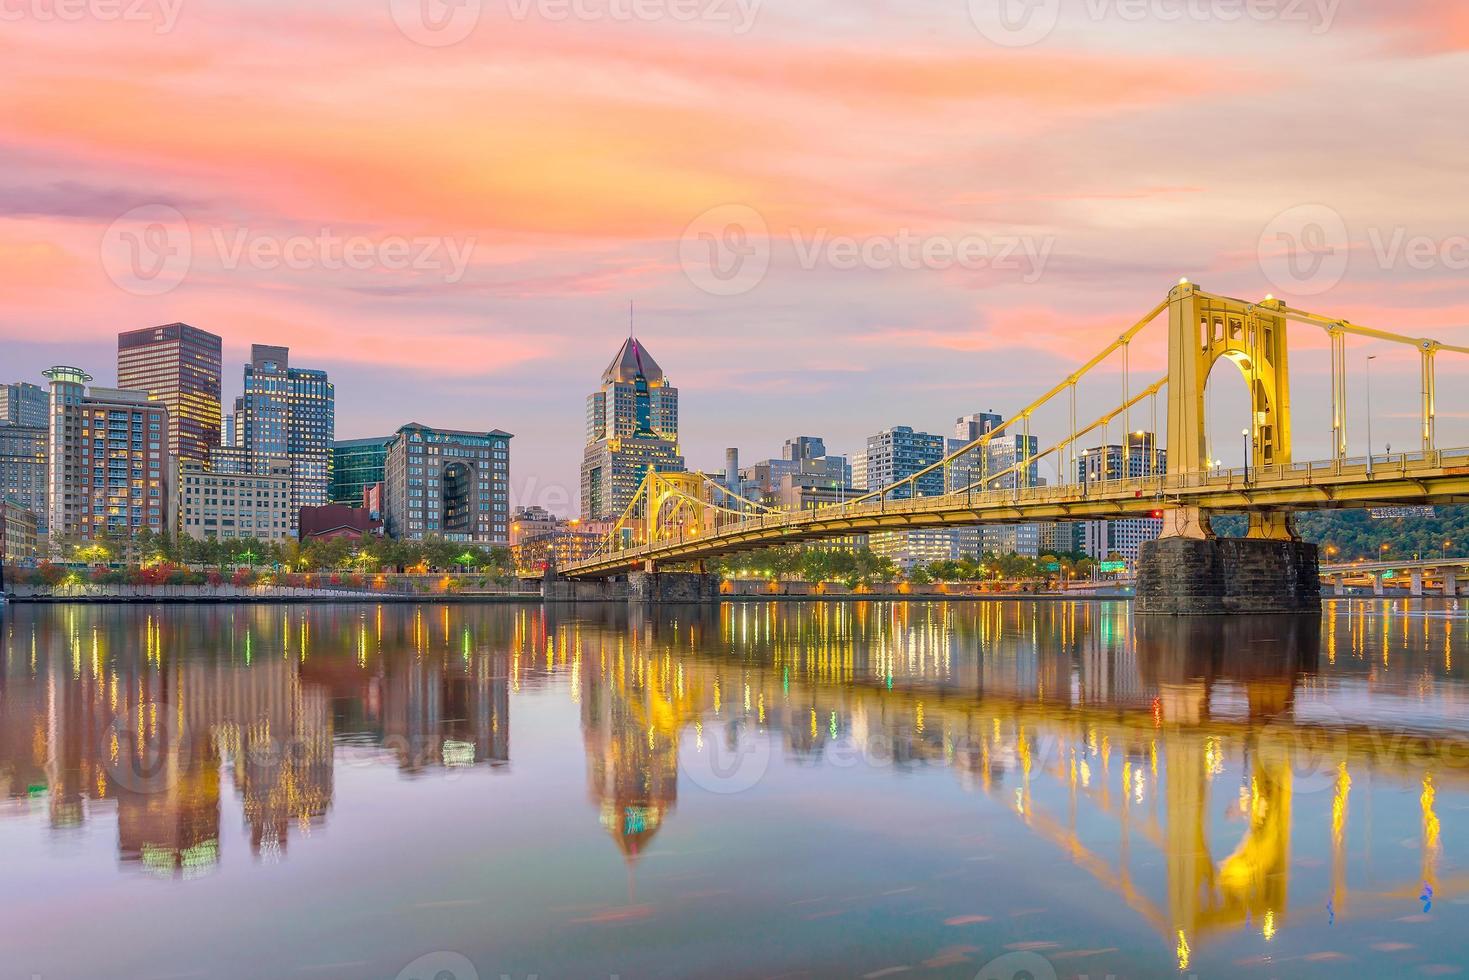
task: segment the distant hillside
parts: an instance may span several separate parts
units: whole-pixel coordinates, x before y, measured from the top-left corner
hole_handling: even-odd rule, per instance
[[[1296,517],[1298,531],[1305,540],[1338,550],[1330,560],[1348,560],[1386,555],[1397,558],[1438,556],[1444,552],[1446,541],[1448,555],[1469,555],[1469,506],[1435,507],[1435,517],[1397,517],[1373,519],[1367,510],[1312,511],[1299,513]],[[1232,515],[1214,519],[1215,532],[1226,536],[1243,535],[1246,525],[1244,517]]]

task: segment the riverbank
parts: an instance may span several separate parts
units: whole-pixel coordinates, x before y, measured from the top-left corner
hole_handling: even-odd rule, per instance
[[[278,591],[226,594],[178,591],[119,594],[12,594],[7,597],[14,604],[111,605],[148,604],[209,605],[248,604],[509,604],[538,605],[545,604],[628,603],[625,597],[590,598],[586,597],[545,598],[538,592],[404,594],[282,590]],[[886,592],[880,593],[806,594],[727,594],[719,596],[718,602],[749,603],[777,602],[788,603],[840,603],[876,601],[897,602],[1112,601],[1131,601],[1132,595],[1126,592],[1075,594],[1051,593],[981,593],[959,594]]]

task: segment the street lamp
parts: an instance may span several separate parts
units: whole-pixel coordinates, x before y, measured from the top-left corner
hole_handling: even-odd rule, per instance
[[[1376,359],[1376,355],[1369,355],[1366,359],[1366,383],[1365,388],[1367,419],[1366,423],[1367,439],[1367,463],[1366,472],[1370,478],[1373,474],[1373,460],[1371,390],[1371,362]]]
[[[1241,432],[1244,442],[1245,447],[1244,466],[1244,482],[1249,483],[1249,470],[1251,451],[1250,439],[1251,433],[1249,428],[1244,428]]]

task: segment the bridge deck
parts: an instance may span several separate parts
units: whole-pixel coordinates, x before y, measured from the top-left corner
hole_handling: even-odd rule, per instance
[[[868,502],[734,520],[707,534],[686,537],[676,531],[671,539],[609,552],[567,566],[560,571],[568,577],[606,577],[641,568],[649,562],[688,562],[766,547],[873,532],[1000,523],[1085,520],[1144,516],[1159,509],[1193,505],[1216,513],[1267,509],[1306,510],[1388,505],[1469,503],[1469,448],[1402,455],[1376,460],[1369,475],[1366,461],[1326,461],[1250,470],[1248,480],[1240,470],[1210,474],[1153,476],[1080,485],[972,492]]]

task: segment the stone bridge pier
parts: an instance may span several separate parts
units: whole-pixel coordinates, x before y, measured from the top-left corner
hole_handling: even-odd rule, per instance
[[[721,580],[719,576],[700,572],[676,572],[644,571],[631,573],[628,582],[630,603],[639,604],[690,603],[719,602]]]
[[[720,600],[721,578],[717,575],[695,572],[636,571],[627,575],[604,579],[573,580],[547,574],[543,582],[542,593],[544,600],[558,602],[593,602],[622,601],[635,605],[715,603]]]
[[[1284,514],[1277,520],[1258,520],[1252,515],[1250,536],[1243,538],[1218,538],[1208,531],[1204,521],[1205,536],[1170,536],[1142,544],[1137,565],[1135,612],[1141,615],[1171,616],[1317,612],[1322,608],[1318,546],[1296,539]]]

